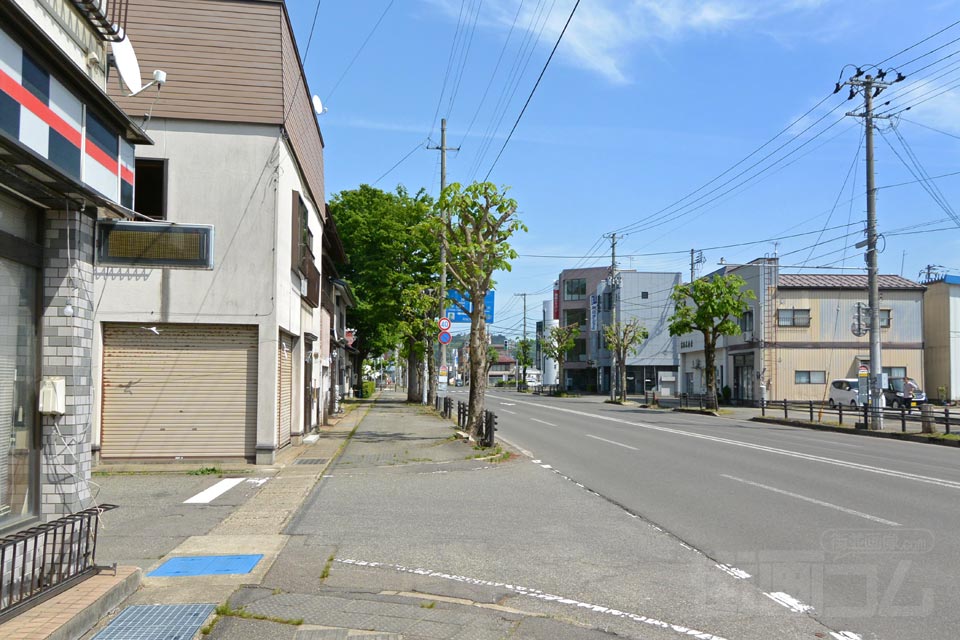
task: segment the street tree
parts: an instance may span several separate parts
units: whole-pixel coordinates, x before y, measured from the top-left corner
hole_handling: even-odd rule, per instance
[[[705,406],[709,409],[717,409],[717,402],[715,366],[716,347],[719,337],[740,334],[739,320],[748,309],[748,301],[757,299],[754,292],[746,288],[746,280],[735,274],[698,279],[688,284],[675,285],[671,297],[675,305],[675,312],[669,320],[669,332],[671,336],[680,336],[696,331],[703,335],[704,343],[706,395]]]
[[[506,196],[506,187],[501,192],[492,182],[472,183],[465,187],[456,182],[444,188],[437,205],[437,211],[446,213],[435,217],[439,237],[446,251],[448,273],[453,284],[470,303],[469,313],[471,324],[469,347],[469,360],[471,384],[469,395],[468,423],[472,435],[477,436],[481,428],[487,377],[484,370],[486,349],[485,296],[494,285],[493,274],[499,270],[510,271],[512,260],[518,256],[507,241],[516,233],[527,230],[516,214],[517,202]]]
[[[564,326],[552,327],[543,345],[543,352],[547,357],[556,361],[561,393],[566,391],[563,371],[568,352],[575,346],[575,342],[580,333],[580,329],[577,323]]]
[[[518,370],[517,385],[517,390],[525,389],[527,377],[527,367],[533,364],[533,356],[532,352],[533,342],[529,339],[520,339],[517,343],[515,351],[515,356]]]
[[[602,331],[609,350],[615,355],[617,366],[617,375],[619,391],[618,400],[621,404],[626,402],[626,361],[628,356],[636,354],[642,342],[650,336],[647,329],[641,325],[638,319],[634,318],[626,322],[619,322],[605,326]]]
[[[368,354],[387,352],[400,344],[403,357],[407,358],[408,400],[420,402],[422,390],[419,383],[428,331],[423,301],[425,291],[436,291],[439,277],[439,243],[429,224],[433,214],[433,200],[423,189],[414,196],[401,186],[393,193],[362,184],[358,189],[342,191],[334,196],[329,205],[347,259],[337,265],[337,273],[350,283],[358,305],[347,311],[347,323],[357,330],[358,340],[356,344],[363,360]]]

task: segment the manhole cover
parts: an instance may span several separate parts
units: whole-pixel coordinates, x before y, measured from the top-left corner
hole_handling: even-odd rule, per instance
[[[147,575],[151,577],[180,577],[214,575],[249,574],[263,556],[261,553],[253,555],[201,556],[172,557]]]
[[[329,460],[325,458],[299,458],[293,463],[296,465],[319,465],[324,464]]]
[[[127,608],[105,628],[94,636],[93,640],[188,640],[194,636],[207,618],[215,609],[215,604],[189,604],[187,605],[136,605]]]

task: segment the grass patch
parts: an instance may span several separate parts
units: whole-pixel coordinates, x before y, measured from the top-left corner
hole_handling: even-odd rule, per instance
[[[500,461],[500,459],[509,459],[509,452],[504,452],[500,445],[490,448],[483,448],[478,445],[474,445],[473,449],[479,452],[465,458],[466,460],[479,459],[485,459],[490,458],[496,461]],[[504,454],[506,454],[506,458],[503,458]]]
[[[218,618],[242,618],[245,620],[264,620],[267,622],[275,622],[278,624],[288,624],[298,627],[303,624],[303,618],[278,618],[257,613],[252,613],[241,607],[238,609],[231,608],[229,600],[225,603],[218,605],[215,612]],[[212,629],[217,622],[217,618],[216,618],[208,625]]]
[[[188,475],[202,476],[211,475],[222,475],[222,469],[217,466],[213,466],[209,467],[202,467],[198,469],[188,472]]]
[[[335,557],[332,553],[328,558],[320,576],[320,580],[323,581],[329,577],[332,566]]]
[[[420,604],[420,608],[428,609],[432,609],[436,606],[436,602],[435,601],[431,601],[429,602]]]

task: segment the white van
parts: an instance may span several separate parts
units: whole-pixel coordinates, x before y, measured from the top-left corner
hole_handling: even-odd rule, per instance
[[[848,378],[846,379],[836,379],[831,382],[829,390],[829,406],[832,408],[838,405],[851,406],[861,406],[865,403],[859,399],[859,382],[857,378]]]

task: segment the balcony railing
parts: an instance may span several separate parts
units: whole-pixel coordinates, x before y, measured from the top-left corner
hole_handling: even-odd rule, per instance
[[[122,40],[125,36],[128,8],[128,0],[72,0],[72,3],[80,13],[96,30],[104,40],[115,42]]]
[[[58,593],[72,585],[96,574],[95,556],[100,513],[115,509],[115,505],[108,504],[89,509],[0,538],[0,623]]]

